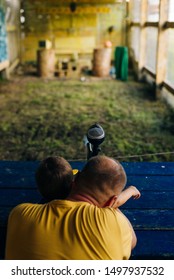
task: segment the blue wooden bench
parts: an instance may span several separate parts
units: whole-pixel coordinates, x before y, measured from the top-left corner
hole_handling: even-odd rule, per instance
[[[132,254],[132,259],[174,259],[174,162],[154,163],[143,162],[139,163],[122,163],[125,169],[128,177],[127,185],[136,185],[142,194],[141,198],[137,200],[130,199],[122,208],[122,211],[127,215],[134,227],[138,238],[138,243]],[[38,162],[18,162],[0,161],[0,259],[4,258],[5,241],[7,220],[10,210],[19,203],[28,202],[36,202],[40,201],[41,197],[36,188],[34,176],[35,171],[38,165]],[[85,162],[70,162],[73,168],[81,169]]]

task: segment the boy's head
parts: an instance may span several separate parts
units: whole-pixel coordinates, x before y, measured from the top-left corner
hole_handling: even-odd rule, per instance
[[[107,196],[108,195],[116,195],[120,194],[124,187],[125,187],[127,179],[124,169],[120,163],[114,159],[106,156],[95,156],[90,159],[86,164],[75,180],[76,181],[76,185],[79,190],[83,188],[83,190],[89,193],[93,193],[99,195],[99,193]]]
[[[45,159],[41,162],[35,174],[35,177],[38,188],[40,192],[43,197],[49,200],[54,199],[65,199],[68,195],[71,189],[71,185],[73,180],[73,171],[70,165],[64,158],[60,157],[53,156]]]

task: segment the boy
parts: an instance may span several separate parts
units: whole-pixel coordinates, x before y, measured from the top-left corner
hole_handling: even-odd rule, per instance
[[[65,199],[68,195],[70,192],[72,186],[73,178],[73,171],[71,165],[62,157],[57,156],[53,156],[45,159],[41,162],[35,174],[35,177],[39,192],[40,192],[43,197],[42,201],[40,202],[42,203],[50,201],[54,199]]]

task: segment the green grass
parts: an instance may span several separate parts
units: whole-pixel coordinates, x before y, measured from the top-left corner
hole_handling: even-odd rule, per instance
[[[9,82],[0,82],[0,160],[40,160],[50,155],[60,155],[72,160],[86,158],[85,150],[82,139],[89,126],[95,122],[99,122],[103,127],[106,133],[106,138],[101,147],[104,154],[118,158],[122,161],[173,161],[174,154],[156,155],[132,157],[127,156],[159,153],[164,152],[174,152],[174,115],[173,111],[169,109],[165,103],[160,100],[156,101],[152,90],[148,85],[137,83],[132,80],[125,82],[113,80],[104,80],[94,79],[84,82],[72,80],[55,80],[45,81],[38,78],[26,77]]]

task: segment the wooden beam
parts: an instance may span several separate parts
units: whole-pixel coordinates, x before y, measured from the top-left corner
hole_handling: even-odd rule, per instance
[[[157,98],[160,94],[160,89],[161,85],[165,79],[166,78],[166,74],[167,56],[167,43],[166,45],[167,39],[167,29],[164,28],[164,26],[168,19],[168,12],[166,7],[168,7],[168,0],[167,0],[160,1],[159,19],[158,32],[157,50],[156,59],[156,88],[157,86],[156,93]]]
[[[148,0],[142,0],[141,3],[141,7],[140,16],[141,14],[140,21],[140,36],[139,57],[138,65],[139,73],[139,79],[141,79],[141,73],[142,69],[145,65],[146,53],[146,31],[145,24],[147,20],[147,14]]]
[[[130,27],[140,27],[140,22],[131,22],[130,25]]]
[[[173,86],[168,83],[164,82],[163,81],[163,86],[171,93],[174,95],[174,90]]]
[[[7,59],[6,61],[0,62],[0,71],[4,70],[5,69],[9,66],[9,62]]]
[[[144,24],[144,27],[158,27],[158,22],[147,22],[147,20]],[[140,22],[131,22],[130,25],[132,27],[140,27]],[[169,26],[172,26],[172,23],[168,23],[170,22],[167,23],[171,25]]]
[[[113,4],[120,3],[120,1],[118,0],[80,0],[76,1],[78,6],[78,4],[93,4],[91,5],[98,4]],[[45,4],[49,4],[62,5],[60,6],[64,5],[67,5],[71,3],[73,1],[71,0],[48,0],[46,1],[41,1],[44,2],[48,2]],[[40,5],[41,0],[27,0],[27,2],[31,3],[33,5]]]
[[[29,9],[26,11],[32,13],[36,11],[36,14],[40,15],[38,14],[44,15],[44,14],[48,15],[66,14],[70,15],[70,14],[74,15],[79,14],[89,14],[106,13],[110,13],[110,7],[106,6],[79,6],[72,14],[71,9],[70,11],[69,7],[61,7],[57,8],[53,7],[44,7],[33,9]]]
[[[8,69],[9,73],[11,73],[16,67],[19,63],[20,62],[19,58],[16,58],[11,64]]]
[[[146,67],[143,67],[142,70],[143,71],[147,72],[153,79],[156,79],[156,74],[154,74],[151,70]]]
[[[144,26],[147,27],[158,27],[158,22],[145,22]]]
[[[171,22],[167,21],[166,23],[165,21],[164,28],[174,28],[174,22]]]

